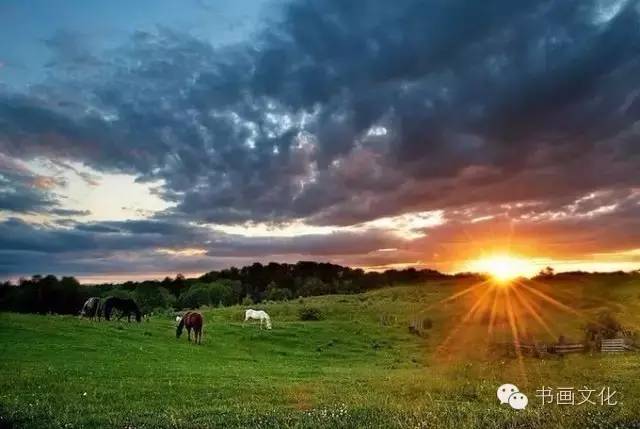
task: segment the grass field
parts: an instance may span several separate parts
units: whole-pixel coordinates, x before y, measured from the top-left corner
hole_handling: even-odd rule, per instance
[[[640,427],[640,353],[613,355],[589,353],[541,359],[530,357],[520,359],[489,352],[491,343],[510,339],[511,329],[507,315],[499,310],[489,336],[486,316],[492,300],[477,307],[473,317],[464,320],[473,304],[486,298],[482,286],[451,301],[441,302],[470,285],[453,281],[379,290],[361,295],[317,297],[255,306],[271,313],[274,326],[271,331],[241,325],[242,307],[204,309],[205,329],[202,347],[189,344],[184,337],[177,341],[172,316],[156,316],[140,324],[93,322],[69,316],[0,314],[0,426],[33,428],[46,427],[124,428],[279,427],[481,428]],[[544,329],[520,303],[513,308],[520,329],[541,340],[559,334],[582,340],[582,328],[590,317],[608,308],[628,327],[640,326],[640,284],[635,280],[603,281],[592,278],[550,285],[530,285],[573,309],[569,311],[538,297],[530,300],[534,309],[539,309],[548,326]],[[543,405],[534,393],[543,386],[599,389],[607,385],[616,392],[617,405]],[[495,394],[498,385],[512,382],[529,396],[529,408],[520,412],[498,403]],[[428,317],[434,325],[420,338],[407,330],[410,319]],[[298,310],[305,306],[315,306],[323,312],[323,321],[298,321]]]

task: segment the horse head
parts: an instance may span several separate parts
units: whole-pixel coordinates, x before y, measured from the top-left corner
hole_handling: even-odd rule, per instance
[[[181,335],[183,331],[184,325],[184,318],[180,318],[180,320],[176,328],[176,338],[180,338]]]
[[[272,329],[272,326],[270,317],[265,311],[261,311],[261,319],[265,321],[266,325],[266,327],[268,330]]]

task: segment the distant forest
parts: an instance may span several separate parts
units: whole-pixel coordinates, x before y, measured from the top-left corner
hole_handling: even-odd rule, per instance
[[[328,263],[302,261],[295,264],[270,263],[265,265],[258,262],[242,268],[232,268],[209,272],[197,278],[186,278],[179,273],[175,278],[166,277],[163,281],[151,280],[116,284],[82,285],[73,277],[63,277],[35,275],[29,279],[23,278],[16,284],[9,282],[0,283],[0,311],[7,311],[33,313],[77,314],[85,300],[92,296],[113,296],[133,298],[145,314],[166,312],[210,306],[249,305],[266,301],[281,301],[302,297],[335,294],[354,294],[380,288],[412,284],[427,281],[458,279],[485,280],[484,274],[464,273],[449,275],[430,269],[409,268],[401,270],[392,269],[382,272],[370,272]],[[585,276],[640,276],[640,271],[631,272],[599,273],[572,272],[555,274],[553,269],[549,267],[540,272],[536,279],[554,281]]]
[[[203,306],[225,306],[239,304],[249,305],[267,300],[278,301],[301,297],[332,294],[353,294],[383,287],[449,278],[478,276],[473,274],[462,274],[451,276],[429,269],[388,270],[384,272],[369,272],[333,264],[301,261],[295,264],[270,263],[265,265],[257,263],[241,268],[232,268],[209,272],[197,278],[186,278],[180,274],[173,278],[167,277],[161,281],[153,280],[115,284],[82,285],[73,277],[57,277],[53,275],[36,275],[28,279],[22,279],[16,284],[8,282],[0,283],[0,311],[38,313],[77,314],[85,300],[92,296],[113,296],[133,298],[145,313],[197,308]]]

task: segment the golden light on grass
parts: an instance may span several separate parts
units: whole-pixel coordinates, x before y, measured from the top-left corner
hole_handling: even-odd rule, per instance
[[[517,278],[531,276],[536,270],[536,266],[530,260],[512,255],[506,254],[495,254],[469,262],[469,270],[487,274],[499,284],[507,284],[511,281]]]

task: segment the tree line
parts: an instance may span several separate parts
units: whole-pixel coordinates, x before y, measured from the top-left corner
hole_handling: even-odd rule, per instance
[[[167,277],[161,281],[151,280],[136,282],[130,281],[120,284],[81,285],[74,277],[63,277],[34,275],[33,277],[20,279],[16,284],[9,282],[0,283],[0,311],[36,313],[77,314],[85,300],[92,296],[115,296],[133,298],[145,313],[197,308],[201,306],[224,306],[240,304],[248,305],[266,300],[278,301],[301,297],[332,294],[353,294],[383,287],[456,277],[469,277],[475,274],[461,274],[450,276],[434,270],[409,268],[401,270],[394,269],[381,272],[370,272],[328,263],[302,261],[295,264],[273,263],[266,264],[256,263],[240,268],[234,267],[218,271],[212,271],[195,278],[186,278],[180,274],[173,278]]]

